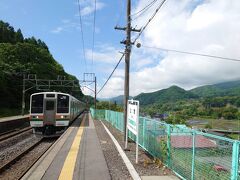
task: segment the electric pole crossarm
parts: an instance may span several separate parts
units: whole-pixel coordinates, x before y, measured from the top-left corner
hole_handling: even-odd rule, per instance
[[[116,27],[113,29],[120,30],[126,31],[128,29],[125,27],[114,26]],[[141,32],[141,29],[131,28],[130,27],[131,31],[136,32]]]
[[[114,29],[119,30],[121,30],[126,31],[126,27],[122,27],[116,26],[115,27]]]

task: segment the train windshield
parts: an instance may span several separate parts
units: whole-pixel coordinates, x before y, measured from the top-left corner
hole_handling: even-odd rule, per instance
[[[68,113],[69,111],[69,96],[65,95],[58,94],[57,99],[57,113]]]
[[[39,94],[37,95],[33,95],[32,97],[31,112],[32,113],[43,113],[43,94]]]

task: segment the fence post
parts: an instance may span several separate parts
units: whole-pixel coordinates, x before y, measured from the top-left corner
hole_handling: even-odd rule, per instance
[[[105,110],[105,116],[104,120],[107,121],[108,117],[107,114],[107,110]]]
[[[238,163],[239,159],[239,145],[240,145],[238,141],[234,141],[232,151],[232,163],[231,176],[231,180],[237,180],[238,174],[238,165],[239,161]]]
[[[194,176],[195,166],[195,143],[196,133],[197,132],[193,131],[192,138],[192,169],[191,180],[194,180]]]
[[[145,149],[145,135],[146,125],[146,121],[144,117],[143,119],[143,135],[142,133],[143,137],[143,146]]]
[[[167,126],[167,163],[168,167],[171,167],[171,127],[168,123],[166,126]]]

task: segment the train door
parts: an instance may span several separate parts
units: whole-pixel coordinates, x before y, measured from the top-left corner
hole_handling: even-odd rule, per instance
[[[55,121],[56,107],[56,100],[54,99],[47,99],[45,100],[44,113],[44,124],[47,125],[55,125]]]

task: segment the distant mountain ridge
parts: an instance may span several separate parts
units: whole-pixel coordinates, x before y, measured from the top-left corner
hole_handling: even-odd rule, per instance
[[[240,96],[240,80],[237,81],[225,82],[211,85],[207,85],[198,87],[190,90],[186,90],[177,86],[172,86],[168,88],[149,93],[142,93],[134,97],[133,98],[140,101],[141,105],[147,105],[157,103],[162,103],[173,102],[181,100],[194,99],[209,97],[228,96]],[[118,104],[123,104],[123,95],[108,99],[112,102],[116,102]]]
[[[156,103],[160,103],[173,102],[178,100],[191,99],[198,98],[198,96],[197,95],[183,89],[177,86],[171,86],[171,87],[154,92],[150,93],[142,93],[135,97],[133,98],[140,101],[141,103],[141,105],[146,105]]]
[[[220,83],[211,85],[207,85],[198,87],[191,90],[189,91],[201,97],[208,97],[225,96],[240,96],[240,80],[236,80],[238,81],[233,81]]]
[[[101,98],[97,100],[102,101],[109,101],[113,103],[117,102],[116,103],[116,104],[121,105],[123,105],[124,95],[119,95],[119,96],[111,98]],[[132,99],[134,97],[130,96],[129,95],[129,99]]]

